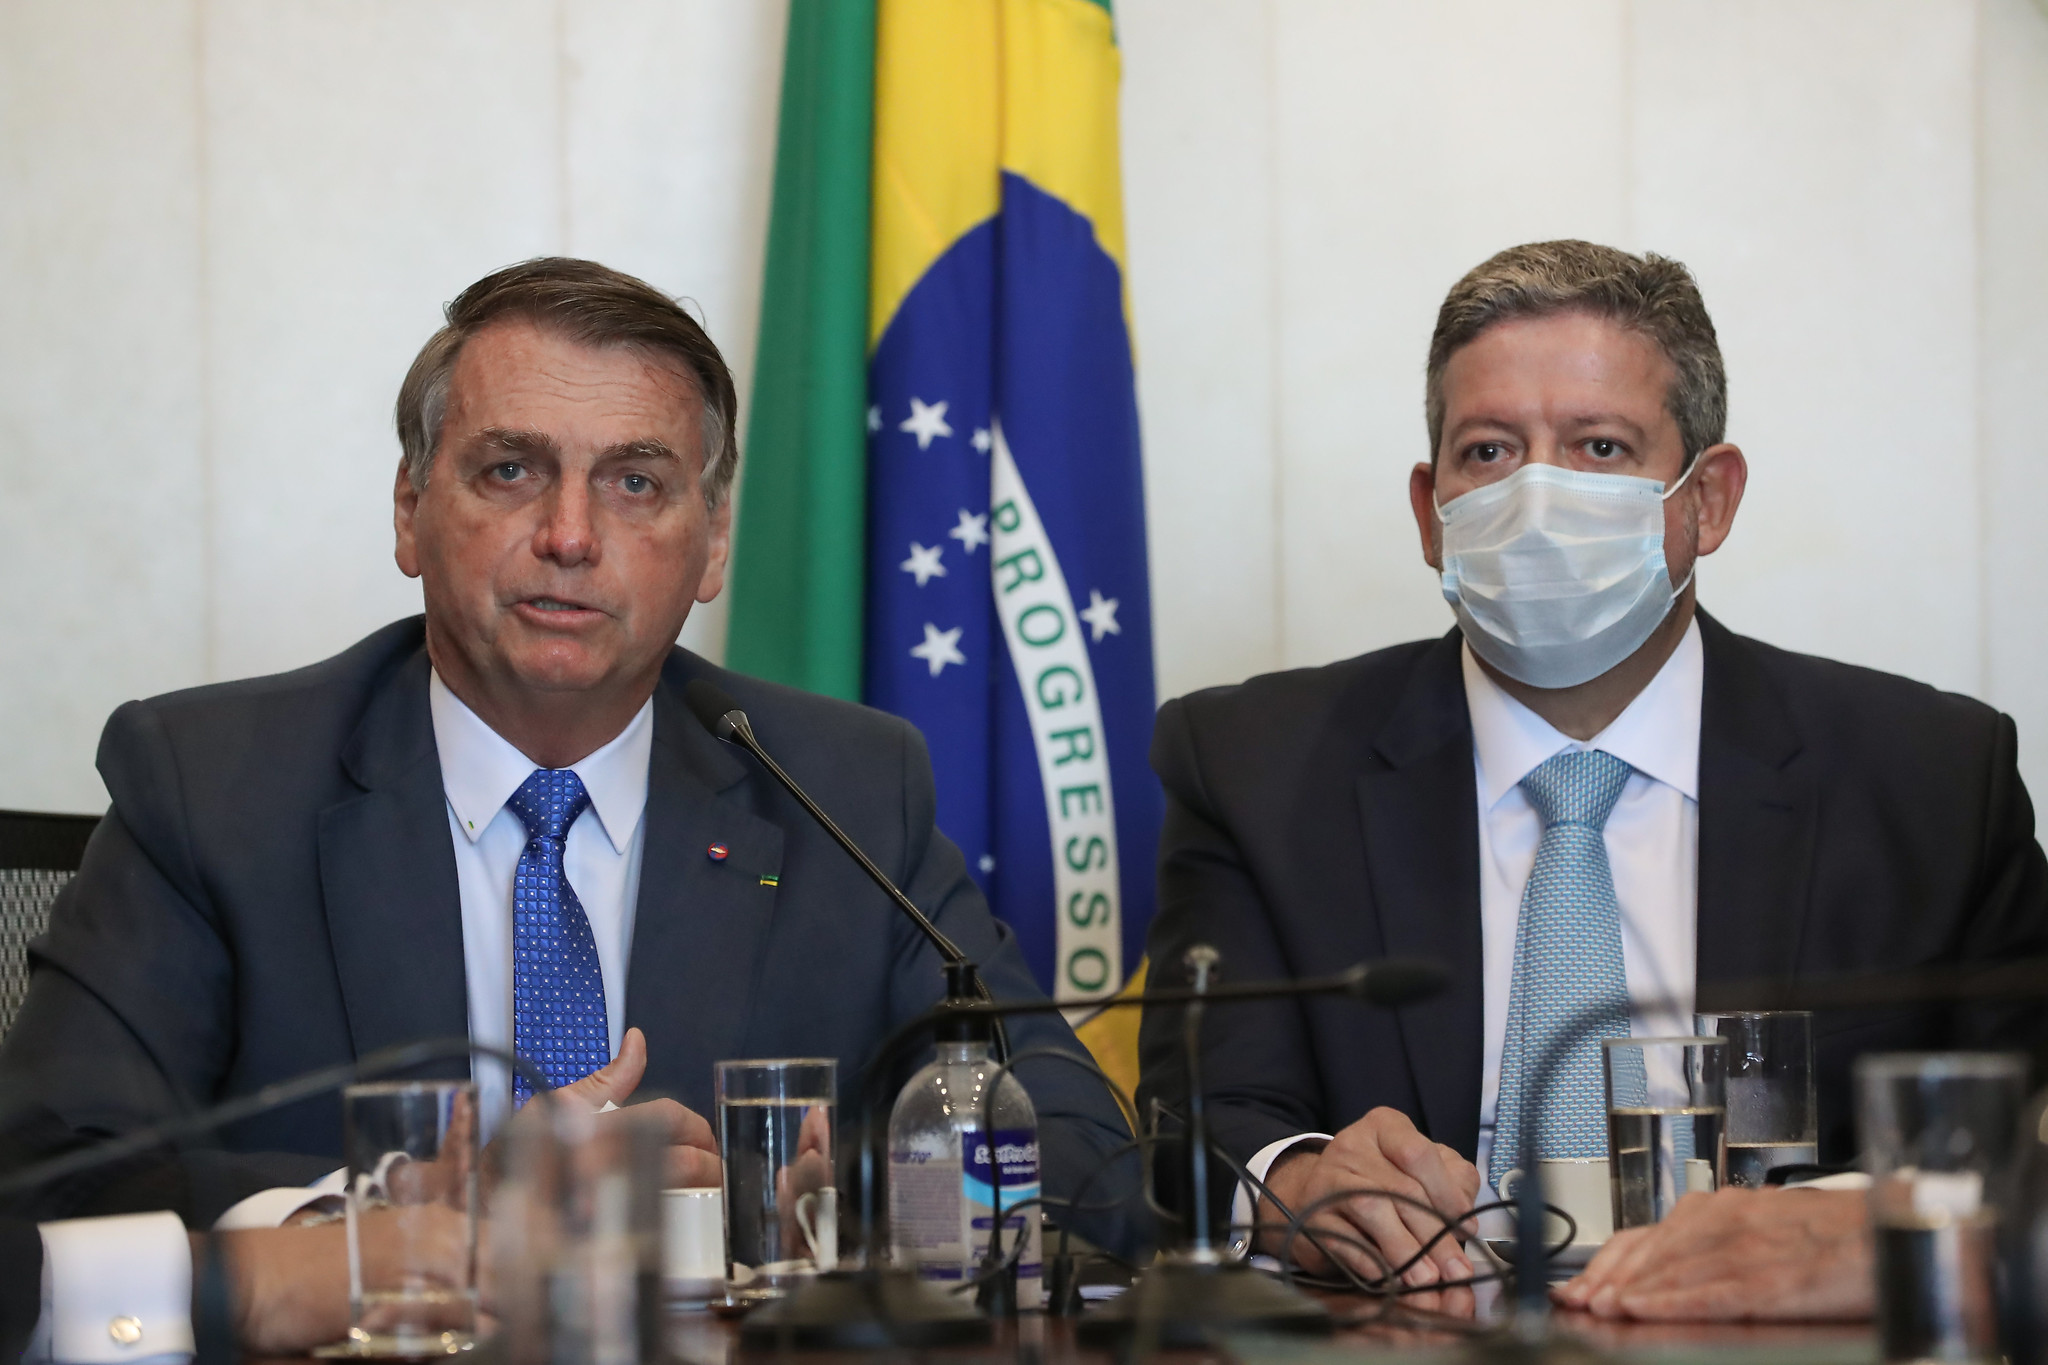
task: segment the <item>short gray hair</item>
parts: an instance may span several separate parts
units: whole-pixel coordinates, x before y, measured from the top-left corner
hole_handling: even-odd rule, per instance
[[[1650,253],[1641,257],[1585,241],[1565,240],[1520,245],[1501,252],[1474,268],[1452,288],[1441,307],[1429,350],[1426,384],[1426,413],[1433,464],[1446,417],[1442,378],[1451,355],[1499,321],[1577,311],[1607,318],[1656,342],[1676,371],[1665,402],[1679,428],[1688,465],[1701,451],[1724,440],[1727,412],[1726,375],[1716,333],[1692,275],[1682,263]]]
[[[643,281],[592,261],[554,257],[533,259],[498,271],[468,287],[445,308],[445,325],[424,344],[403,380],[394,411],[406,472],[415,490],[425,488],[440,440],[453,369],[464,344],[487,325],[505,318],[522,318],[565,339],[594,348],[625,348],[657,360],[675,362],[695,387],[701,406],[702,490],[708,507],[719,508],[728,496],[737,469],[736,392],[729,368],[702,326],[678,302]]]

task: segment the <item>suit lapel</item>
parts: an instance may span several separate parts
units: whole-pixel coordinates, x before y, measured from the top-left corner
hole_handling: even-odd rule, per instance
[[[1459,637],[1455,630],[1424,655],[1411,676],[1406,691],[1375,743],[1374,759],[1357,784],[1373,899],[1389,955],[1431,959],[1449,968],[1453,984],[1444,994],[1397,1011],[1399,1028],[1430,1136],[1468,1154],[1476,1149],[1483,1042],[1482,966],[1476,794],[1470,723],[1463,691]]]
[[[355,1052],[359,1056],[382,1047],[430,1038],[468,1035],[468,1018],[459,889],[429,708],[427,656],[423,648],[377,690],[343,753],[344,767],[365,792],[320,812],[318,826],[320,872],[328,929]],[[438,1069],[448,1074],[467,1074],[467,1063],[459,1061]]]
[[[1696,951],[1699,982],[1793,976],[1807,908],[1817,814],[1817,795],[1793,763],[1802,746],[1792,720],[1748,644],[1701,612],[1704,676],[1701,727]]]
[[[783,831],[747,808],[749,768],[743,757],[711,737],[680,702],[682,682],[702,665],[679,652],[657,688],[643,860],[628,973],[625,1021],[646,1033],[651,1067],[645,1087],[665,1091],[700,1109],[709,1102],[714,1062],[746,1054],[745,1044],[752,1000],[773,923],[783,848]],[[727,851],[721,860],[709,855],[714,843]]]

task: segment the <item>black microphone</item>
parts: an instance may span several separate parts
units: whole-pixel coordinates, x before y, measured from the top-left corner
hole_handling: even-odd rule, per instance
[[[1216,982],[1214,948],[1200,950],[1209,969],[1184,988],[1149,988],[1104,999],[989,999],[948,998],[900,1025],[870,1054],[858,1088],[860,1221],[866,1259],[861,1269],[824,1272],[748,1316],[740,1340],[750,1347],[872,1349],[987,1342],[987,1322],[905,1269],[881,1267],[875,1210],[876,1112],[881,1106],[881,1084],[904,1049],[940,1025],[963,1018],[1025,1016],[1088,1008],[1100,1011],[1172,1004],[1206,1006],[1240,1001],[1344,996],[1377,1006],[1397,1006],[1433,996],[1448,984],[1452,974],[1434,962],[1406,958],[1361,962],[1334,974],[1298,979]],[[1326,1330],[1332,1322],[1326,1309],[1237,1261],[1168,1259],[1139,1280],[1156,1287],[1124,1296],[1122,1316],[1113,1310],[1092,1319],[1105,1338],[1118,1338],[1137,1326],[1159,1329],[1166,1344],[1201,1344],[1210,1330],[1224,1326],[1278,1330]],[[1093,1064],[1086,1065],[1121,1098],[1121,1091]],[[1043,1055],[1043,1048],[1022,1053],[1016,1061]],[[996,1087],[991,1083],[984,1103],[992,1103]]]
[[[966,956],[906,895],[764,749],[754,735],[748,717],[733,698],[705,679],[692,679],[684,688],[684,701],[713,737],[747,750],[778,781],[919,929],[949,965],[967,962]]]

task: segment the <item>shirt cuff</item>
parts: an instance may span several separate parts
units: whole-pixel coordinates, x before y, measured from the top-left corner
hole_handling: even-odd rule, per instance
[[[1233,1203],[1231,1253],[1241,1259],[1249,1253],[1255,1236],[1252,1226],[1255,1220],[1257,1206],[1254,1188],[1246,1182],[1240,1181]],[[1271,1168],[1283,1154],[1304,1143],[1328,1144],[1332,1135],[1317,1133],[1300,1134],[1273,1142],[1258,1151],[1246,1164],[1247,1171],[1256,1181],[1264,1182]]]
[[[36,1338],[24,1360],[47,1359],[65,1365],[129,1365],[135,1362],[171,1363],[187,1360],[194,1350],[190,1313],[192,1262],[187,1230],[175,1213],[156,1213],[58,1221],[39,1225],[44,1248],[43,1311]]]
[[[337,1169],[306,1187],[284,1187],[262,1190],[245,1198],[221,1214],[214,1224],[214,1231],[234,1231],[278,1227],[301,1210],[324,1200],[339,1199],[346,1193],[346,1169]]]

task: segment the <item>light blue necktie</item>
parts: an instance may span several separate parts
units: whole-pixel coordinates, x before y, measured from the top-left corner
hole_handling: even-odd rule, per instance
[[[1523,1125],[1535,1122],[1539,1155],[1546,1158],[1596,1158],[1606,1155],[1607,1141],[1600,1039],[1629,1036],[1629,1010],[1619,912],[1603,830],[1632,770],[1624,761],[1601,751],[1569,751],[1555,755],[1524,777],[1520,785],[1545,826],[1519,912],[1489,1176],[1496,1189],[1504,1172],[1519,1166]],[[1572,1042],[1559,1053],[1541,1095],[1525,1095],[1552,1044],[1569,1029]]]
[[[608,1024],[602,973],[589,920],[565,874],[563,862],[567,830],[591,802],[580,777],[571,769],[537,769],[505,804],[525,825],[529,838],[517,866],[514,887],[514,1048],[543,1072],[554,1086],[566,1086],[610,1062]],[[527,1080],[514,1074],[514,1105],[523,1104],[532,1092]]]

